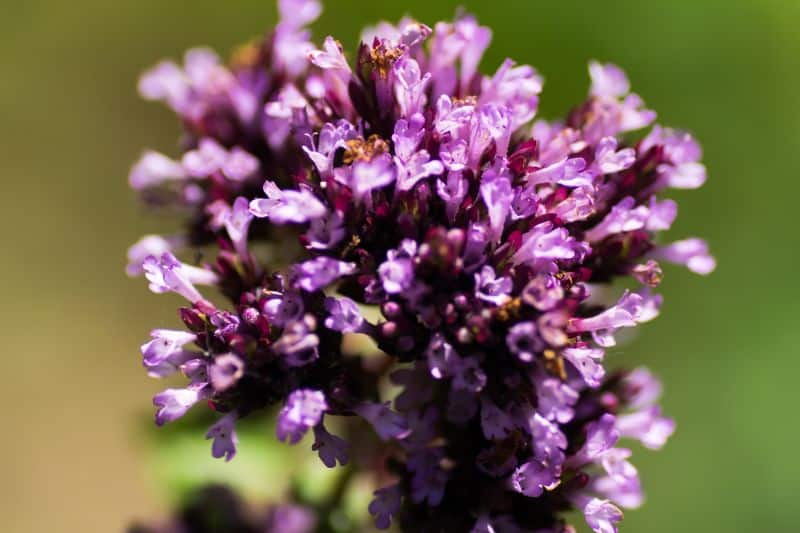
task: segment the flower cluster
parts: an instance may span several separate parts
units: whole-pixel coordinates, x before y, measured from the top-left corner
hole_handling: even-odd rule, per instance
[[[304,27],[321,13],[316,0],[279,0],[281,20],[272,34],[237,51],[227,67],[209,50],[188,51],[183,67],[165,61],[144,75],[139,89],[146,98],[165,101],[183,120],[185,152],[179,161],[148,151],[131,171],[131,183],[149,205],[176,207],[188,214],[187,231],[169,237],[147,236],[129,250],[129,274],[144,274],[154,292],[176,292],[189,302],[180,312],[186,330],[156,330],[142,349],[145,368],[156,378],[180,371],[190,380],[186,388],[166,390],[155,397],[157,424],[173,421],[202,399],[223,416],[208,431],[214,457],[232,458],[236,452],[235,420],[271,405],[278,405],[277,438],[296,444],[311,430],[315,449],[329,468],[349,461],[348,439],[331,434],[323,422],[332,415],[366,422],[377,435],[372,453],[384,466],[373,474],[380,487],[368,509],[381,529],[395,521],[403,531],[568,532],[563,513],[577,507],[595,532],[615,532],[623,512],[643,502],[638,475],[621,440],[638,440],[647,448],[660,449],[675,428],[657,405],[661,385],[647,370],[607,372],[603,358],[621,330],[656,318],[662,298],[653,292],[664,276],[658,261],[682,264],[698,274],[709,274],[716,266],[704,241],[694,238],[661,245],[657,234],[670,228],[677,214],[676,202],[658,197],[667,188],[697,188],[707,179],[699,146],[690,134],[652,124],[656,116],[630,88],[626,75],[615,65],[591,62],[589,97],[562,121],[535,120],[543,80],[532,67],[507,60],[489,77],[477,70],[492,33],[468,15],[430,27],[409,19],[365,30],[353,66],[347,60],[340,44],[329,36],[317,50]],[[341,342],[352,334],[368,335],[384,355],[382,362],[346,355]],[[216,245],[212,264],[188,264],[175,256]],[[231,301],[224,309],[204,298],[197,286],[212,285]],[[612,282],[622,279],[632,288],[614,296]]]

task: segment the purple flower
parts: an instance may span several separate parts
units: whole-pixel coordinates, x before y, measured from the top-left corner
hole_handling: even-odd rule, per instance
[[[630,92],[630,84],[626,75],[619,67],[610,63],[606,64],[602,64],[596,61],[589,62],[589,71],[592,82],[590,93],[594,96],[599,96],[613,98],[623,97]]]
[[[573,456],[569,460],[570,465],[577,467],[596,461],[616,444],[620,437],[620,433],[616,427],[617,420],[612,414],[605,414],[599,420],[589,423],[586,430],[586,440],[582,448]]]
[[[532,322],[521,322],[511,327],[506,338],[506,343],[510,351],[517,356],[521,362],[528,363],[534,360],[539,353],[543,350],[545,346],[538,333],[536,325]]]
[[[314,259],[295,265],[293,272],[293,284],[297,287],[306,291],[311,292],[321,289],[329,285],[344,276],[350,275],[356,272],[356,264],[336,260],[325,256],[321,256]]]
[[[502,235],[514,195],[510,182],[506,177],[499,176],[495,178],[488,180],[481,184],[481,196],[488,210],[490,233],[491,240],[495,241],[499,240]]]
[[[553,276],[545,274],[537,276],[528,283],[522,291],[522,301],[527,304],[541,311],[549,311],[558,305],[564,299],[564,291],[557,279]]]
[[[148,256],[142,264],[142,268],[149,283],[150,290],[155,293],[175,292],[194,304],[203,298],[193,284],[215,285],[218,281],[217,275],[208,270],[184,264],[179,261],[171,253],[167,252],[158,257]]]
[[[298,223],[304,223],[314,219],[323,217],[326,213],[326,208],[314,195],[310,190],[304,188],[298,191],[292,190],[281,190],[274,182],[266,181],[263,188],[268,198],[252,200],[250,204],[250,211],[257,217],[263,218],[267,217],[275,224]]]
[[[617,419],[617,428],[621,436],[638,440],[646,447],[652,449],[658,449],[662,448],[670,436],[674,433],[676,426],[672,419],[662,416],[660,406],[654,405],[630,414],[620,415]]]
[[[201,178],[209,176],[220,171],[227,161],[229,154],[225,148],[212,138],[204,138],[200,140],[197,149],[187,152],[182,159],[182,165],[190,176]]]
[[[400,115],[404,117],[410,117],[422,111],[427,101],[426,91],[432,76],[429,72],[422,75],[419,65],[417,61],[406,56],[402,56],[394,65],[394,75],[397,81],[395,85],[395,94],[400,110]]]
[[[618,529],[616,525],[623,517],[623,513],[614,505],[607,500],[601,500],[597,498],[591,498],[583,506],[583,512],[587,523],[592,530],[596,533],[617,533]]]
[[[387,254],[387,260],[377,269],[382,281],[384,290],[390,294],[395,294],[400,293],[410,288],[414,275],[412,258],[416,255],[416,243],[411,240],[405,240],[397,250],[390,250]]]
[[[298,505],[288,505],[284,504],[276,507],[271,510],[267,524],[267,528],[263,533],[311,533],[317,529],[317,518],[314,512],[309,508]]]
[[[155,395],[153,399],[153,404],[158,408],[155,419],[156,424],[160,426],[168,422],[174,421],[180,418],[196,403],[200,400],[201,396],[200,390],[193,388],[185,389],[168,389]]]
[[[604,350],[585,347],[576,347],[562,349],[562,355],[580,374],[588,386],[595,388],[600,386],[605,375],[605,370],[601,364],[604,356]]]
[[[385,403],[366,403],[353,407],[354,411],[372,425],[376,432],[382,440],[401,439],[409,434],[409,430],[406,422],[402,415],[392,411],[389,407],[389,402]]]
[[[643,134],[625,135],[655,121],[619,66],[591,62],[589,96],[562,120],[534,122],[543,82],[535,68],[506,60],[488,76],[477,70],[492,33],[467,14],[431,27],[407,18],[365,30],[359,50],[348,54],[333,36],[315,45],[306,26],[321,14],[316,0],[278,0],[280,20],[272,33],[239,49],[227,66],[210,49],[188,51],[183,66],[164,61],[140,80],[143,96],[164,101],[178,113],[184,132],[177,161],[148,151],[131,171],[131,183],[149,205],[186,213],[186,232],[173,238],[149,236],[129,250],[129,274],[144,274],[154,292],[177,292],[192,304],[179,310],[186,331],[157,330],[141,350],[147,373],[158,378],[181,371],[188,384],[156,396],[158,424],[178,418],[201,399],[225,415],[208,432],[213,455],[231,459],[236,452],[235,417],[282,404],[275,431],[280,440],[296,443],[313,427],[314,449],[328,468],[351,461],[355,479],[393,478],[369,506],[378,526],[413,531],[436,529],[552,533],[573,530],[564,517],[571,507],[583,511],[592,530],[615,533],[623,508],[641,505],[642,487],[629,450],[615,447],[620,437],[637,439],[653,449],[662,446],[676,426],[656,405],[661,386],[647,371],[611,371],[603,357],[620,327],[633,327],[657,317],[662,299],[651,292],[664,278],[657,260],[684,264],[696,272],[709,273],[715,265],[705,242],[694,239],[659,245],[678,215],[677,202],[659,197],[667,187],[694,188],[707,178],[698,143],[688,134],[658,126]],[[311,531],[314,517],[274,509],[266,523],[269,531]],[[349,347],[352,332],[367,336],[381,355],[353,358]],[[367,421],[383,443],[353,447]],[[614,302],[604,298],[610,287],[640,285]],[[175,254],[208,258],[209,267],[187,265],[175,259]],[[324,416],[339,416],[343,438],[327,432]],[[371,305],[382,315],[374,325],[362,316],[361,305]],[[197,286],[210,284],[219,293],[204,300]],[[479,499],[468,480],[482,480]]]
[[[144,364],[149,367],[154,367],[166,361],[176,355],[184,352],[183,346],[195,341],[197,337],[195,334],[183,331],[175,330],[158,329],[151,331],[152,340],[142,345],[141,350]]]
[[[560,474],[560,469],[548,464],[534,459],[525,463],[516,469],[511,477],[511,485],[514,490],[529,497],[535,498],[541,496],[545,489],[552,485],[557,484]]]
[[[329,36],[324,40],[323,50],[316,50],[309,52],[308,57],[310,62],[321,69],[328,70],[337,70],[345,72],[349,74],[351,70],[349,65],[344,55],[341,44]]]
[[[346,230],[343,225],[341,216],[335,213],[325,217],[312,220],[308,232],[305,234],[308,241],[307,247],[314,250],[328,250],[333,248],[343,240],[346,234]]]
[[[430,374],[436,379],[442,379],[450,376],[460,363],[460,358],[451,345],[439,334],[435,334],[432,338],[425,352],[430,370]]]
[[[340,297],[336,298],[330,297],[325,299],[325,309],[329,314],[325,321],[325,327],[345,333],[350,333],[359,331],[364,321],[363,317],[356,303],[352,299],[345,297]]]
[[[216,391],[224,391],[232,387],[244,374],[245,364],[240,357],[232,353],[228,353],[216,357],[213,364],[209,365],[208,374],[211,384]]]
[[[393,159],[387,153],[373,158],[371,161],[360,161],[354,164],[352,170],[352,175],[349,184],[353,191],[354,196],[358,199],[362,198],[368,193],[372,191],[386,186],[394,182],[397,176],[397,167]]]
[[[658,313],[659,300],[654,297],[644,297],[639,294],[626,291],[616,305],[593,317],[572,319],[567,327],[570,332],[582,332],[607,333],[622,327],[632,327],[640,323],[652,320]],[[605,347],[614,346],[613,337],[606,335],[602,340],[595,334],[595,340]]]
[[[695,238],[691,238],[685,240],[677,241],[671,244],[657,248],[652,255],[654,258],[678,264],[684,265],[693,272],[704,275],[710,274],[716,267],[716,260],[708,253],[708,246],[705,241]]]
[[[424,448],[411,454],[408,460],[408,468],[412,474],[411,485],[411,499],[416,503],[422,503],[427,501],[428,505],[436,506],[440,503],[444,495],[445,485],[447,481],[447,472],[441,468],[440,463],[443,457],[442,448]]]
[[[662,392],[662,386],[659,380],[646,368],[640,367],[630,372],[623,378],[622,385],[622,393],[628,406],[634,410],[640,410],[655,404],[660,397]]]
[[[249,203],[247,199],[242,196],[236,199],[232,208],[224,218],[224,224],[230,238],[238,255],[242,258],[248,258],[249,254],[247,240],[249,228],[253,218],[253,216],[249,209]]]
[[[321,423],[323,415],[328,408],[325,396],[320,390],[300,389],[290,394],[279,414],[276,429],[277,438],[281,441],[295,444],[300,441],[307,431]]]
[[[536,381],[537,395],[537,412],[550,421],[555,421],[561,424],[565,424],[571,421],[574,416],[574,411],[573,406],[578,401],[579,393],[567,384],[556,378],[540,378]]]
[[[230,413],[211,426],[206,435],[206,439],[213,439],[212,448],[212,456],[216,458],[220,458],[224,457],[226,462],[231,460],[236,454],[236,449],[238,442],[238,438],[235,431],[235,425],[236,417],[235,413]]]
[[[129,276],[138,276],[144,273],[142,264],[148,256],[154,256],[158,257],[166,253],[172,253],[185,245],[185,239],[181,236],[164,237],[156,235],[147,235],[141,239],[128,249],[128,264],[125,270]]]
[[[633,509],[638,508],[643,502],[643,497],[641,485],[637,470],[628,460],[632,454],[630,450],[618,448],[614,448],[604,453],[601,458],[601,463],[607,475],[594,479],[591,484],[592,490],[613,501],[624,508]]]
[[[587,240],[593,242],[597,242],[613,234],[633,231],[644,228],[650,216],[650,211],[647,206],[642,205],[636,206],[636,201],[631,197],[626,197],[612,208],[611,212],[596,226],[586,233]]]
[[[314,427],[315,442],[312,446],[312,450],[317,451],[322,462],[329,468],[334,468],[337,463],[342,466],[348,463],[348,446],[345,440],[329,433],[324,426],[325,425],[321,423]]]
[[[388,529],[391,524],[393,516],[399,512],[401,505],[401,501],[402,493],[399,485],[392,485],[392,486],[381,488],[374,492],[374,498],[368,506],[369,513],[375,517],[375,526],[379,529]]]
[[[140,190],[159,186],[168,181],[183,180],[187,177],[187,173],[181,164],[159,153],[152,151],[146,151],[130,172],[129,181],[132,188]]]
[[[698,143],[689,133],[662,127],[657,124],[650,133],[641,142],[639,148],[643,153],[655,146],[662,146],[666,161],[658,166],[657,171],[665,186],[682,189],[691,189],[698,188],[706,182],[706,167],[699,162],[702,157],[702,151]]]
[[[320,338],[312,331],[313,319],[308,320],[300,320],[289,322],[285,327],[283,333],[279,339],[272,344],[272,349],[277,353],[283,356],[283,362],[290,367],[300,367],[308,365],[319,358],[319,348]]]
[[[557,270],[557,261],[568,261],[576,259],[586,252],[586,247],[581,245],[565,228],[557,228],[547,221],[536,226],[522,237],[522,244],[513,257],[514,262],[526,264],[538,271],[550,272]]]

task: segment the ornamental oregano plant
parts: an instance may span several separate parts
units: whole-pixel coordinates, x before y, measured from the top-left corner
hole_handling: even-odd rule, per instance
[[[212,456],[232,460],[237,452],[236,421],[275,405],[278,439],[292,445],[313,434],[312,448],[329,469],[345,464],[376,487],[368,508],[377,527],[409,532],[571,532],[563,515],[577,508],[594,532],[616,532],[622,510],[642,504],[641,483],[624,442],[633,439],[654,450],[663,446],[676,427],[657,404],[662,386],[646,369],[607,372],[603,358],[619,330],[655,319],[660,308],[661,261],[683,264],[696,273],[709,274],[716,266],[703,240],[692,238],[664,244],[658,237],[676,219],[676,202],[660,197],[665,190],[699,188],[707,178],[699,146],[690,134],[660,126],[619,67],[591,61],[589,97],[560,121],[534,120],[543,80],[534,68],[506,60],[489,76],[477,70],[492,33],[468,14],[430,27],[408,18],[366,29],[351,62],[332,36],[316,47],[306,28],[322,11],[317,0],[279,0],[280,21],[269,35],[239,48],[226,65],[209,49],[188,50],[182,66],[166,60],[144,74],[138,87],[143,98],[165,102],[180,117],[182,154],[177,160],[148,150],[131,170],[130,183],[148,206],[180,213],[187,222],[179,234],[145,237],[129,250],[129,275],[144,275],[154,293],[179,293],[187,302],[179,311],[184,330],[155,329],[141,351],[148,374],[157,378],[180,372],[188,382],[155,395],[157,425],[175,421],[196,404],[219,414],[208,432]],[[352,336],[372,339],[375,355],[354,355],[342,346]],[[312,520],[304,527],[276,524],[269,531],[312,531]]]

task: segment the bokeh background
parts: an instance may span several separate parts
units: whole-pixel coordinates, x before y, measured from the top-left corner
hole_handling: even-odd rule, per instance
[[[231,466],[213,461],[198,431],[154,454],[149,398],[162,385],[149,381],[141,370],[137,349],[152,326],[176,324],[175,300],[150,294],[141,280],[128,280],[123,273],[125,247],[143,233],[176,229],[177,220],[146,216],[127,187],[127,169],[146,145],[174,154],[179,126],[166,109],[139,101],[134,88],[139,72],[164,56],[178,57],[186,47],[207,43],[224,53],[275,22],[272,1],[84,0],[3,0],[0,17],[0,168],[3,259],[0,263],[3,409],[0,426],[0,530],[24,533],[49,531],[120,532],[130,520],[166,511],[170,491],[202,478],[233,477],[255,494],[277,484],[286,463],[276,458],[268,425],[250,427],[241,454]],[[800,358],[796,340],[800,295],[797,197],[800,192],[800,3],[795,0],[542,1],[420,0],[395,1],[331,0],[314,33],[318,40],[333,32],[352,50],[360,27],[383,18],[395,20],[408,11],[427,23],[451,16],[462,4],[496,31],[483,68],[490,71],[506,56],[535,65],[547,78],[540,115],[558,116],[584,96],[588,86],[585,64],[590,57],[617,62],[627,70],[635,88],[666,124],[692,129],[703,143],[711,180],[699,191],[675,192],[682,210],[672,236],[702,235],[710,239],[720,268],[707,280],[678,269],[667,270],[664,314],[615,356],[619,363],[646,361],[666,382],[665,409],[678,420],[679,430],[664,452],[636,454],[650,497],[644,509],[627,514],[623,532],[787,532],[800,530],[796,502],[799,485],[797,386]]]

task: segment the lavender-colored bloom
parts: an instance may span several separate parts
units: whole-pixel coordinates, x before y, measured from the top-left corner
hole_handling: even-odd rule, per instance
[[[145,259],[149,256],[159,257],[165,253],[173,253],[179,248],[185,246],[185,239],[181,236],[164,237],[156,235],[146,235],[128,249],[128,263],[126,271],[129,276],[138,276],[144,273],[142,265]]]
[[[662,448],[670,436],[675,432],[676,424],[672,419],[662,416],[660,406],[654,405],[633,413],[618,416],[616,426],[621,436],[638,440],[647,448],[656,449]]]
[[[187,172],[181,164],[159,153],[152,151],[147,151],[142,155],[140,159],[132,169],[130,173],[129,180],[131,187],[137,190],[155,187],[172,180],[184,180],[187,176]]]
[[[194,284],[203,284],[212,285],[217,283],[218,279],[217,275],[210,271],[181,263],[171,253],[167,252],[158,257],[148,256],[142,264],[143,269],[151,291],[157,293],[175,292],[193,303],[203,299]]]
[[[325,425],[321,423],[314,427],[315,442],[312,446],[312,450],[317,451],[322,462],[329,468],[334,468],[338,462],[339,465],[346,465],[349,459],[347,442],[343,439],[329,433],[324,426]]]
[[[653,288],[659,286],[663,278],[663,272],[659,264],[650,258],[646,263],[637,265],[631,269],[631,273],[637,281],[646,286]]]
[[[319,358],[319,348],[320,339],[313,331],[313,319],[290,321],[285,327],[283,333],[279,339],[272,345],[272,349],[283,357],[282,359],[285,364],[290,367],[300,367],[305,366],[313,362]]]
[[[263,533],[313,533],[317,528],[317,517],[312,509],[298,505],[284,505],[286,504],[275,507],[271,510],[267,522],[267,528]]]
[[[346,234],[346,230],[343,225],[341,217],[336,212],[328,216],[312,220],[306,236],[308,240],[308,248],[316,250],[328,250],[334,247],[342,241]]]
[[[301,320],[305,309],[303,298],[298,292],[289,291],[282,294],[274,294],[263,303],[262,310],[266,317],[277,326],[284,326],[289,323]]]
[[[639,323],[651,320],[658,312],[657,307],[651,309],[650,304],[657,304],[657,301],[650,298],[646,298],[639,294],[626,291],[616,305],[593,317],[572,319],[569,324],[569,331],[574,332],[595,332],[607,330],[613,330],[623,327],[632,327]]]
[[[702,151],[698,143],[689,133],[662,127],[657,124],[650,133],[641,142],[639,149],[644,152],[655,146],[662,146],[666,162],[658,166],[657,171],[666,186],[682,189],[693,189],[702,186],[706,180],[706,167],[699,162],[702,157]]]
[[[694,188],[707,178],[699,146],[689,134],[659,126],[634,137],[623,134],[650,125],[655,118],[618,66],[591,62],[589,96],[564,119],[525,126],[536,114],[543,80],[533,68],[506,60],[488,77],[477,70],[492,33],[467,14],[430,28],[409,18],[368,29],[357,53],[348,54],[333,36],[315,45],[306,26],[321,14],[317,0],[279,0],[280,19],[272,34],[237,51],[228,66],[207,48],[189,51],[182,66],[165,61],[141,78],[143,96],[164,101],[178,113],[184,132],[177,161],[150,151],[132,170],[131,183],[149,205],[187,212],[189,232],[176,237],[144,239],[129,251],[129,274],[145,274],[154,292],[176,292],[190,301],[180,312],[186,331],[157,330],[142,350],[146,371],[157,378],[181,371],[189,385],[157,395],[157,423],[176,419],[200,399],[227,415],[209,430],[213,455],[230,459],[235,453],[234,418],[280,404],[277,438],[295,444],[313,427],[315,451],[329,468],[351,460],[358,480],[384,460],[395,479],[369,506],[378,526],[413,531],[436,529],[552,533],[573,532],[562,516],[571,506],[583,511],[592,530],[615,533],[621,511],[642,503],[642,487],[629,450],[614,447],[620,437],[637,439],[653,449],[662,446],[675,427],[656,404],[661,387],[646,370],[611,372],[603,358],[618,331],[656,318],[662,298],[650,292],[664,277],[657,260],[682,264],[706,274],[715,266],[706,244],[696,238],[660,246],[659,234],[672,226],[678,211],[676,202],[658,197],[666,187]],[[314,524],[273,511],[266,531],[310,531]],[[355,359],[347,353],[350,333],[365,334],[383,354]],[[214,268],[190,266],[175,259],[175,253],[206,255]],[[607,286],[641,284],[614,303],[603,299]],[[324,416],[341,416],[342,437],[331,435],[322,423]],[[372,427],[384,444],[349,447]],[[209,294],[219,309],[203,298],[196,286],[211,285],[229,302]],[[372,324],[359,311],[363,304],[373,305],[383,315]],[[386,376],[397,386],[387,403]],[[478,494],[466,479],[481,484]]]
[[[710,274],[716,267],[716,260],[709,254],[708,247],[705,241],[695,238],[691,238],[685,240],[677,241],[671,244],[657,248],[652,255],[654,258],[678,264],[684,265],[693,272],[704,275]]]
[[[438,448],[424,448],[411,454],[408,460],[408,468],[412,474],[411,485],[411,499],[416,503],[426,502],[430,505],[437,506],[442,500],[447,479],[447,472],[441,468],[442,450]]]
[[[226,462],[231,460],[236,455],[238,440],[235,430],[235,425],[236,417],[235,413],[230,413],[211,426],[206,435],[206,439],[213,439],[212,448],[212,456],[216,458],[220,458],[224,457]]]
[[[406,56],[402,56],[394,65],[393,69],[395,77],[397,81],[395,85],[395,93],[398,104],[400,108],[400,115],[406,117],[410,117],[422,111],[427,101],[426,90],[432,77],[430,73],[422,74],[418,62],[415,60]]]
[[[356,264],[335,260],[325,256],[321,256],[314,259],[296,265],[293,271],[293,282],[295,286],[309,292],[312,292],[324,288],[342,277],[353,274],[356,270]]]
[[[209,379],[211,384],[216,391],[224,391],[232,387],[244,375],[245,364],[240,357],[232,353],[228,353],[216,357],[213,363],[209,365],[208,372]]]
[[[586,235],[587,239],[592,242],[600,241],[610,235],[623,232],[629,232],[644,228],[650,216],[650,211],[647,206],[642,205],[636,206],[636,201],[631,197],[627,197],[612,208],[611,212],[606,216],[602,222],[590,230]]]
[[[599,420],[589,423],[586,430],[586,440],[583,446],[569,461],[572,466],[581,466],[599,459],[604,453],[611,449],[616,444],[620,437],[620,431],[616,428],[617,420],[612,414],[605,414]]]
[[[387,260],[377,269],[383,283],[383,287],[386,292],[390,294],[394,294],[399,293],[410,288],[413,280],[413,264],[412,259],[416,253],[416,242],[409,240],[405,240],[397,250],[390,250],[387,254]]]
[[[356,303],[352,299],[345,297],[340,297],[336,298],[330,297],[325,299],[325,309],[329,314],[325,321],[325,327],[345,333],[358,332],[365,321]]]
[[[144,364],[149,367],[153,367],[159,365],[173,356],[184,351],[183,346],[195,341],[197,337],[195,334],[183,331],[175,330],[158,329],[151,331],[152,340],[142,345],[141,350]]]
[[[514,195],[510,182],[507,178],[501,176],[484,182],[481,186],[481,196],[488,210],[490,232],[490,238],[494,241],[500,240],[511,206]]]
[[[624,396],[627,404],[632,410],[640,410],[655,404],[660,397],[662,392],[662,386],[659,380],[646,368],[640,367],[627,374],[624,378],[622,383]]]
[[[391,410],[388,403],[366,403],[353,407],[354,411],[372,425],[376,432],[382,440],[401,439],[409,434],[409,430],[405,419],[399,414]]]
[[[290,394],[279,414],[276,429],[277,439],[292,444],[298,443],[309,429],[321,423],[323,415],[328,408],[325,396],[320,390],[301,389],[295,391]]]
[[[265,181],[264,190],[268,198],[252,200],[250,204],[250,211],[257,217],[267,217],[275,224],[298,223],[304,223],[314,219],[323,217],[326,213],[325,206],[308,189],[294,190],[280,190],[277,185],[270,181]]]
[[[397,176],[397,167],[393,159],[387,153],[374,158],[370,161],[360,161],[353,165],[352,174],[349,185],[351,186],[354,196],[359,199],[364,197],[368,193],[372,191],[386,186],[394,182]]]
[[[533,361],[536,357],[545,347],[543,342],[538,333],[536,325],[532,322],[522,322],[515,325],[510,329],[506,338],[506,343],[510,351],[518,357],[521,362],[528,363]]]
[[[545,222],[536,226],[523,236],[522,244],[513,257],[514,262],[527,264],[536,270],[548,272],[557,270],[556,262],[574,260],[586,251],[585,247],[580,244],[565,228],[555,228],[550,222]]]
[[[560,424],[565,424],[571,421],[574,416],[574,411],[573,406],[578,401],[579,393],[567,384],[556,378],[549,377],[538,379],[536,383],[537,389],[537,412],[548,420],[557,422]]]
[[[630,509],[638,508],[643,502],[643,497],[641,485],[637,470],[628,460],[632,454],[630,450],[619,448],[614,448],[601,455],[601,463],[606,475],[602,477],[594,479],[591,484],[592,490],[613,501],[622,507]]]
[[[201,397],[201,392],[197,389],[191,387],[186,389],[168,389],[155,395],[153,399],[153,404],[158,408],[155,419],[156,424],[160,426],[168,422],[174,421],[182,417],[193,405],[199,401]]]
[[[397,514],[400,510],[402,493],[399,485],[394,485],[382,488],[375,491],[374,498],[368,506],[369,513],[375,517],[375,526],[379,529],[388,529],[391,524],[393,516]]]
[[[557,483],[561,469],[548,464],[534,459],[525,463],[516,469],[511,477],[511,485],[514,490],[527,496],[535,498],[541,496],[546,488]]]
[[[224,218],[224,224],[235,250],[240,257],[245,258],[249,256],[247,241],[249,227],[253,219],[253,216],[249,209],[249,203],[247,199],[243,197],[238,197],[229,213]]]
[[[320,68],[325,70],[329,69],[334,70],[338,70],[350,73],[351,69],[344,55],[341,44],[329,36],[324,40],[323,50],[315,50],[309,53],[308,57],[311,63]]]
[[[557,279],[552,275],[542,274],[531,280],[525,287],[522,292],[522,301],[527,304],[541,311],[549,311],[558,305],[564,299],[564,291]]]
[[[595,388],[600,386],[605,375],[605,370],[601,364],[604,354],[604,350],[586,347],[576,347],[574,348],[565,348],[562,352],[563,357],[572,364],[574,368],[578,371],[588,386]]]
[[[182,159],[182,165],[190,176],[201,178],[209,176],[221,170],[228,160],[229,155],[226,149],[215,140],[211,138],[204,138],[200,140],[197,149],[187,152]]]
[[[630,90],[630,83],[625,73],[618,66],[611,64],[602,64],[596,61],[589,62],[589,71],[592,82],[590,93],[594,96],[600,96],[614,98],[618,98],[626,95]]]
[[[455,369],[460,363],[460,359],[458,355],[451,344],[446,341],[442,335],[435,334],[432,338],[425,352],[431,375],[436,379],[442,379],[450,376]]]
[[[583,506],[583,512],[587,523],[592,530],[596,533],[618,533],[617,523],[623,519],[623,513],[618,508],[607,500],[603,500],[596,498],[591,498]]]

